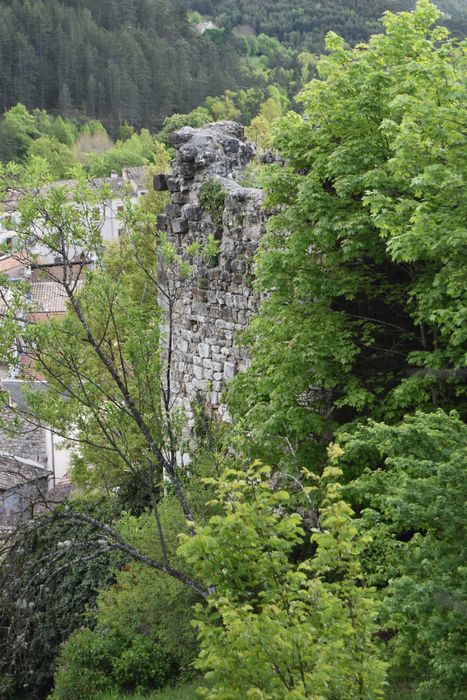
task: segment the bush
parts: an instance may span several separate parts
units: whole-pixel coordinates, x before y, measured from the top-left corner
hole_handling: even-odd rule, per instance
[[[44,698],[51,688],[56,659],[60,646],[72,632],[85,622],[87,608],[95,604],[98,589],[112,584],[115,580],[114,570],[120,566],[123,560],[122,555],[105,553],[89,561],[80,561],[77,552],[72,549],[67,553],[59,548],[59,542],[74,540],[84,542],[95,540],[95,530],[91,525],[59,518],[51,523],[46,518],[40,526],[18,533],[15,544],[0,565],[0,697],[15,698],[22,692],[29,698]],[[57,515],[67,508],[110,523],[117,517],[119,511],[116,498],[88,497],[73,498],[69,503],[56,507]],[[57,577],[54,572],[57,567],[65,567]],[[62,550],[60,559],[55,563],[54,558]]]
[[[84,629],[74,633],[63,647],[54,691],[49,700],[80,700],[84,698],[93,697],[102,692],[119,690],[143,692],[152,689],[162,688],[169,680],[173,671],[172,664],[169,657],[156,638],[138,635],[126,637],[114,632],[108,634]]]
[[[304,530],[304,521],[298,513],[290,513],[289,493],[271,487],[271,469],[254,465],[248,471],[227,470],[217,481],[217,504],[223,504],[224,513],[210,518],[206,526],[197,528],[196,536],[185,536],[180,551],[192,566],[197,577],[212,591],[206,609],[199,606],[197,622],[201,651],[195,665],[212,683],[212,688],[203,690],[204,697],[214,700],[254,698],[294,699],[317,698],[359,698],[366,700],[381,698],[386,666],[378,658],[374,636],[377,608],[373,592],[363,585],[359,556],[363,544],[358,535],[349,506],[340,498],[340,486],[332,481],[339,471],[332,467],[326,470],[318,487],[323,483],[324,499],[317,527],[310,540],[316,554],[300,563],[293,562],[298,549],[311,543]],[[319,489],[306,485],[306,493]]]
[[[215,225],[220,228],[222,226],[225,201],[225,193],[220,183],[213,178],[201,186],[199,193],[199,200],[200,206],[211,214],[212,220]]]
[[[55,688],[52,700],[75,700],[91,697],[99,691],[125,692],[130,691],[150,691],[182,679],[188,680],[192,673],[191,665],[197,653],[196,633],[191,624],[192,607],[197,598],[183,584],[141,563],[130,563],[116,573],[116,585],[99,592],[93,617],[88,622],[94,626],[93,630],[85,629],[75,633],[62,647],[58,670],[55,677]],[[146,555],[161,558],[153,512],[147,511],[137,517],[126,513],[116,526],[125,540]],[[175,565],[178,533],[186,529],[184,518],[174,498],[167,496],[160,505],[160,517],[166,536],[166,543],[171,563]]]

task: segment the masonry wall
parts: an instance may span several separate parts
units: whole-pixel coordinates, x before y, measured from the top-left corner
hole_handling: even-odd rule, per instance
[[[175,404],[183,407],[188,416],[189,427],[193,425],[192,403],[200,396],[209,412],[229,421],[228,411],[223,401],[223,394],[227,382],[248,365],[248,353],[236,340],[257,308],[258,300],[252,289],[254,255],[264,231],[265,217],[262,207],[263,193],[258,189],[244,187],[236,180],[254,156],[254,146],[244,140],[243,126],[232,122],[219,122],[200,129],[186,127],[175,134],[173,140],[176,151],[171,174],[155,176],[155,188],[161,190],[168,189],[172,196],[165,215],[159,217],[159,228],[165,231],[179,253],[192,267],[193,272],[185,282],[179,282],[172,326],[173,342],[171,381]],[[200,191],[204,184],[213,180],[219,183],[226,194],[221,223],[217,225],[214,217],[200,206]],[[188,247],[197,241],[202,249],[212,235],[218,243],[218,257],[211,260],[201,253],[195,256],[188,254]],[[169,286],[171,281],[165,277],[165,270],[162,265],[159,271],[161,281]]]
[[[6,454],[32,460],[47,468],[48,462],[47,437],[45,429],[33,425],[19,416],[3,411],[2,420],[9,424],[14,422],[15,433],[13,437],[8,431],[0,429],[0,452]]]

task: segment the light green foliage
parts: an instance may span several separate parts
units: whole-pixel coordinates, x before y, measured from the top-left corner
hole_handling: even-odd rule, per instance
[[[187,684],[183,684],[174,688],[169,688],[149,694],[132,694],[130,695],[117,692],[106,693],[101,695],[96,696],[96,700],[194,700],[197,696],[196,690],[201,685],[197,682]]]
[[[151,161],[155,147],[155,143],[153,138],[147,129],[142,129],[139,133],[135,133],[125,140],[118,141],[110,148],[101,153],[96,154],[90,153],[86,159],[86,164],[89,171],[92,176],[101,177],[108,176],[113,172],[121,172],[124,167],[138,166],[147,164]]]
[[[467,428],[457,415],[439,411],[430,414],[416,413],[394,427],[374,422],[342,437],[344,452],[343,464],[362,475],[348,487],[352,500],[366,507],[361,518],[361,530],[372,534],[373,542],[365,553],[366,578],[382,590],[381,626],[389,631],[386,652],[390,665],[390,678],[395,687],[410,685],[414,697],[426,700],[449,697],[459,699],[463,698],[467,673],[464,644],[467,631],[465,613],[467,598],[465,555]]]
[[[2,124],[4,135],[12,140],[12,152],[10,157],[1,156],[4,161],[11,160],[24,160],[26,156],[33,139],[37,137],[38,135],[34,118],[27,110],[23,104],[19,103],[16,106],[12,107],[3,115]]]
[[[166,192],[159,192],[154,189],[153,179],[156,174],[169,172],[170,166],[170,152],[164,144],[156,140],[153,147],[152,162],[146,169],[146,183],[147,191],[141,203],[141,208],[146,212],[156,215],[164,211],[170,200],[170,195]]]
[[[221,185],[220,182],[212,178],[201,186],[199,193],[199,203],[202,208],[210,213],[213,223],[218,227],[222,226],[225,198],[226,194]]]
[[[126,122],[120,126],[118,130],[118,140],[125,141],[132,137],[135,133],[135,129],[132,125]]]
[[[56,119],[53,120],[49,128],[49,134],[61,143],[69,147],[73,146],[77,138],[78,130],[74,123],[70,119],[63,118],[59,115]]]
[[[316,554],[294,564],[293,553],[311,538],[305,533],[301,516],[290,511],[289,493],[271,488],[271,469],[255,465],[242,471],[228,470],[214,482],[217,494],[212,506],[221,508],[221,513],[210,518],[207,525],[198,527],[195,537],[184,536],[179,551],[211,590],[207,608],[198,607],[197,624],[202,649],[196,664],[213,686],[203,691],[204,697],[221,699],[266,698],[379,698],[383,698],[384,665],[377,657],[374,639],[376,607],[372,591],[362,586],[362,573],[358,558],[364,542],[358,535],[349,506],[343,501],[335,477],[341,473],[334,466],[327,469],[317,486],[305,487],[305,493],[325,491],[318,525],[311,539]]]
[[[79,163],[71,149],[69,148],[54,137],[42,136],[33,142],[29,150],[30,159],[35,157],[43,159],[47,163],[51,177],[55,180],[65,179],[74,177],[79,167]]]
[[[255,117],[245,131],[246,136],[255,143],[256,147],[262,151],[269,149],[271,145],[272,133],[271,128],[274,122],[283,115],[283,106],[279,100],[269,97],[263,105],[262,103],[258,116]]]
[[[202,249],[202,255],[211,265],[215,265],[217,263],[219,252],[219,242],[214,238],[213,234],[209,234],[207,238],[206,242]]]
[[[16,232],[19,249],[28,249],[32,231],[36,231],[41,244],[59,259],[65,249],[72,252],[77,249],[97,262],[93,271],[86,264],[82,272],[82,285],[78,292],[71,282],[67,293],[70,300],[70,312],[63,318],[51,318],[39,324],[31,324],[22,330],[18,326],[18,318],[28,304],[19,286],[13,284],[15,295],[9,311],[1,319],[0,352],[5,359],[14,362],[11,350],[20,334],[30,352],[30,361],[38,367],[51,388],[46,399],[31,395],[31,409],[60,435],[77,434],[82,442],[81,449],[74,452],[73,477],[80,486],[113,488],[122,478],[139,469],[154,470],[146,439],[135,425],[131,413],[122,409],[119,382],[123,382],[145,419],[163,431],[160,401],[159,312],[157,304],[157,281],[154,275],[157,236],[154,216],[128,204],[120,215],[122,232],[119,249],[104,251],[101,236],[103,211],[112,198],[109,187],[94,189],[85,178],[74,182],[71,199],[69,186],[54,186],[48,191],[42,187],[44,171],[29,171],[27,183],[41,187],[39,191],[32,189],[20,202],[21,219]],[[87,340],[88,332],[98,339],[114,366],[112,372]],[[6,279],[2,281],[2,289],[9,289],[13,283]],[[70,400],[63,402],[63,393],[67,393]]]
[[[221,97],[208,97],[205,102],[207,108],[212,116],[214,121],[233,120],[238,119],[241,113],[239,109],[235,105],[234,101],[235,93],[232,91],[226,91]]]
[[[320,62],[321,81],[313,80],[301,95],[305,117],[291,112],[276,128],[275,146],[283,155],[288,165],[270,169],[266,206],[280,212],[272,218],[255,266],[259,288],[266,297],[246,339],[253,347],[253,368],[233,382],[230,405],[259,445],[264,459],[278,459],[277,452],[289,443],[305,461],[333,429],[333,425],[364,416],[395,420],[414,407],[440,406],[448,409],[461,404],[465,335],[465,200],[462,187],[466,164],[462,156],[465,92],[462,82],[463,50],[448,40],[444,28],[429,29],[439,13],[425,0],[420,1],[415,12],[385,16],[386,34],[373,37],[368,46],[349,51],[336,35],[328,36],[329,55]]]

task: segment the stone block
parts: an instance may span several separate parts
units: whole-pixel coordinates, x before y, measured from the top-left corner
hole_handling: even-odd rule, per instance
[[[186,203],[187,202],[189,197],[188,193],[178,191],[173,193],[172,198],[172,203],[181,205]]]
[[[199,356],[203,358],[208,358],[210,355],[210,346],[206,343],[199,343],[198,348]]]
[[[173,177],[167,177],[166,180],[167,188],[171,193],[178,192],[180,189],[180,185],[177,178]]]
[[[234,378],[236,371],[235,364],[227,362],[224,365],[224,369],[223,373],[224,377],[224,380],[227,381]]]
[[[162,174],[156,174],[153,181],[154,189],[157,191],[167,191],[168,188],[167,183],[167,179],[165,174],[161,173]]]
[[[200,380],[204,378],[204,369],[201,367],[197,365],[194,365],[193,367],[193,371],[194,377],[198,380]]]
[[[181,216],[181,207],[177,204],[169,204],[166,208],[165,214],[171,219],[175,219]]]
[[[203,289],[194,288],[192,292],[192,296],[195,301],[205,302],[208,301],[207,295],[206,291],[202,290]]]
[[[188,179],[192,179],[194,176],[196,172],[196,165],[195,163],[187,162],[183,162],[179,167],[180,174],[185,178]]]
[[[197,221],[201,220],[202,216],[202,211],[199,206],[187,204],[183,209],[183,213],[184,217],[190,221]]]
[[[174,219],[172,222],[172,230],[174,234],[183,234],[187,233],[188,229],[189,228],[188,223],[185,219],[179,218],[178,219]]]

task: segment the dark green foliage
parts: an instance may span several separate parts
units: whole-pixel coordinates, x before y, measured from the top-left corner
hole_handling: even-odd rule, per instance
[[[75,632],[64,646],[60,662],[60,669],[54,691],[50,696],[51,700],[82,700],[93,696],[100,691],[111,691],[119,687],[122,691],[143,691],[165,687],[172,675],[171,660],[157,639],[144,635],[127,636],[116,633],[104,634],[86,629]]]
[[[398,11],[412,9],[415,4],[414,0],[258,0],[252,3],[248,0],[186,0],[188,7],[215,18],[222,27],[233,28],[239,25],[249,25],[257,33],[263,33],[276,37],[286,44],[319,52],[324,48],[324,38],[328,31],[334,31],[351,43],[355,43],[367,40],[371,34],[381,31],[380,17],[387,10]],[[453,2],[440,0],[437,4],[451,15],[447,21],[449,27],[459,36],[463,36],[467,27],[467,13],[465,3],[459,0]]]
[[[0,54],[1,58],[0,104],[2,112],[18,102],[23,102],[27,107],[56,110],[66,116],[78,112],[102,119],[113,129],[126,122],[155,129],[170,113],[190,111],[208,95],[222,93],[226,87],[233,87],[239,74],[239,56],[230,38],[215,42],[198,34],[191,28],[178,4],[165,0],[136,0],[128,12],[128,3],[111,0],[47,0],[32,3],[25,0],[6,0],[0,4]]]
[[[99,592],[92,620],[95,628],[77,631],[61,649],[52,700],[80,700],[100,690],[129,691],[158,689],[169,683],[192,676],[191,665],[197,653],[196,633],[191,623],[192,606],[199,599],[181,583],[143,564],[130,563],[117,572],[115,585]],[[116,526],[125,539],[147,555],[159,558],[161,554],[154,514],[148,510],[138,517],[125,514]],[[182,515],[173,498],[169,497],[160,502],[159,511],[170,559],[173,564],[178,543],[178,534],[186,529]]]
[[[59,646],[78,627],[83,624],[87,608],[93,606],[99,588],[110,585],[114,579],[114,569],[123,561],[120,555],[104,553],[86,561],[85,556],[98,553],[90,543],[96,538],[96,531],[91,525],[77,522],[61,516],[69,512],[70,508],[110,523],[118,514],[116,501],[100,498],[88,497],[74,500],[67,505],[58,506],[53,520],[49,522],[49,516],[34,528],[26,528],[15,536],[15,545],[2,563],[0,570],[0,697],[13,698],[24,692],[28,698],[44,698],[51,686]],[[83,543],[82,547],[67,551],[65,543],[72,540]],[[60,567],[64,567],[57,576],[53,574]],[[11,691],[5,692],[9,684]]]
[[[390,663],[390,681],[395,688],[410,686],[414,697],[429,700],[436,698],[463,698],[467,680],[465,657],[467,590],[465,571],[465,524],[467,520],[465,497],[467,490],[467,428],[457,415],[438,411],[432,414],[416,413],[395,427],[373,422],[340,438],[344,453],[342,461],[351,474],[361,474],[347,489],[362,514],[360,526],[372,539],[364,557],[367,581],[380,589],[382,602],[381,623],[385,654]]]
[[[199,203],[202,208],[210,213],[213,223],[217,226],[221,228],[224,209],[225,197],[226,194],[222,188],[221,184],[216,179],[212,179],[202,185],[199,192]]]

